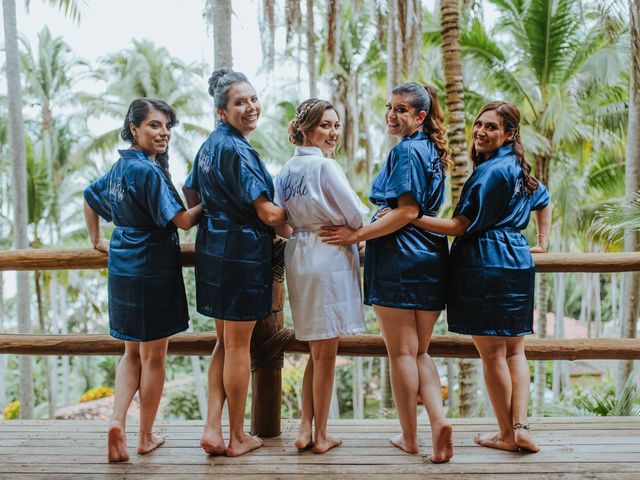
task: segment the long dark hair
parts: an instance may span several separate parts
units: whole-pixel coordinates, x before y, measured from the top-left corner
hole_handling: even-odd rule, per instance
[[[447,170],[453,166],[446,131],[444,127],[444,115],[439,105],[437,92],[434,87],[427,85],[423,86],[415,82],[408,82],[395,87],[390,94],[395,95],[403,95],[407,96],[411,99],[410,103],[416,112],[425,111],[427,114],[423,123],[422,130],[430,139],[434,144],[440,156],[440,161],[444,169]]]
[[[480,110],[475,119],[474,124],[483,113],[490,111],[495,111],[502,119],[504,132],[513,134],[512,140],[507,143],[512,145],[516,158],[522,169],[524,177],[524,184],[528,193],[531,194],[537,190],[539,181],[531,174],[531,166],[526,160],[524,153],[524,147],[521,140],[520,133],[520,124],[521,114],[515,105],[505,101],[494,101],[487,104]],[[474,144],[472,140],[470,150],[470,157],[475,167],[486,160],[486,154],[476,152]]]
[[[166,114],[169,119],[169,129],[179,123],[177,119],[176,114],[172,107],[162,100],[143,97],[134,100],[130,105],[124,120],[123,128],[120,133],[120,137],[125,141],[130,143],[132,146],[135,145],[135,139],[129,125],[133,124],[137,127],[139,127],[151,110],[156,110]],[[164,152],[156,155],[156,162],[169,174],[168,152],[169,146]]]

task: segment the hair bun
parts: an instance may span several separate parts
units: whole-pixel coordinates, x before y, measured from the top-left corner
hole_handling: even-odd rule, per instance
[[[214,71],[211,75],[208,80],[209,90],[208,88],[209,94],[213,97],[214,95],[214,91],[220,80],[223,76],[229,73],[233,73],[233,70],[226,68],[221,68]]]

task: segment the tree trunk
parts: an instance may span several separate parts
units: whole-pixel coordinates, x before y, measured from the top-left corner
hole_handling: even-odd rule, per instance
[[[637,1],[629,0],[629,24],[631,43],[631,66],[627,141],[625,171],[625,193],[628,204],[633,195],[640,190],[640,48],[640,6]],[[640,272],[626,272],[624,276],[624,290],[622,295],[625,300],[621,328],[622,337],[631,338],[637,338],[637,319],[640,284]],[[620,363],[617,379],[617,393],[621,393],[627,380],[633,369],[633,361],[625,361]],[[624,237],[624,251],[634,251],[638,249],[640,237],[637,232],[627,228]]]
[[[209,22],[213,29],[214,49],[214,69],[225,68],[233,68],[231,23],[232,9],[232,0],[207,0],[207,10]]]
[[[7,404],[5,377],[7,362],[7,355],[0,355],[0,408],[4,408]],[[4,319],[5,315],[4,292],[4,278],[3,276],[4,272],[0,271],[0,332],[5,334],[5,324]]]
[[[363,357],[352,357],[352,370],[353,374],[352,387],[353,417],[355,419],[364,419],[364,404],[363,381]]]
[[[447,133],[454,165],[451,175],[452,201],[453,206],[457,205],[462,187],[469,175],[469,168],[466,141],[464,111],[464,95],[463,74],[459,35],[459,14],[460,4],[459,0],[441,0],[440,5],[441,31],[446,101],[448,116],[448,129]],[[476,380],[478,373],[473,362],[465,359],[460,359],[459,374],[460,415],[465,416],[476,407],[463,403],[467,401],[475,401],[475,392],[477,388]]]
[[[565,338],[565,330],[564,326],[565,312],[565,273],[555,273],[555,280],[555,338],[561,339]],[[553,362],[553,376],[552,380],[553,398],[556,402],[560,400],[560,396],[563,388],[563,372],[564,362],[557,360]],[[559,227],[554,236],[555,243],[554,248],[555,251],[563,251],[562,244],[562,233]]]
[[[466,140],[464,110],[464,95],[463,74],[459,36],[459,0],[442,0],[440,4],[441,29],[446,101],[448,116],[448,129],[447,133],[454,165],[451,175],[452,197],[452,206],[457,205],[462,187],[469,175],[470,170],[468,160]]]
[[[444,361],[446,361],[447,380],[447,384],[448,392],[447,390],[448,410],[449,414],[453,414],[458,412],[458,401],[457,397],[455,393],[455,387],[457,376],[456,361],[452,358],[448,358]]]
[[[597,272],[593,274],[593,292],[594,312],[595,328],[594,326],[595,334],[595,338],[601,337],[602,333],[602,312],[601,289],[601,280],[600,273]]]
[[[52,384],[54,380],[51,375],[50,360],[48,355],[43,355],[43,363],[48,406],[49,419],[55,419],[55,401],[53,395],[53,391]],[[44,313],[42,293],[42,271],[34,271],[34,277],[37,305],[38,321],[41,334],[45,335],[48,333],[44,317]]]
[[[14,195],[14,249],[23,249],[28,246],[27,225],[28,220],[26,155],[25,151],[22,109],[22,94],[20,82],[20,70],[15,0],[3,0],[3,16],[5,36],[6,73],[8,99],[10,148],[12,157],[12,180]],[[18,333],[31,333],[29,272],[17,272],[16,315],[18,319]],[[20,356],[20,388],[21,418],[28,419],[32,418],[34,405],[32,357],[28,356]]]
[[[310,98],[317,98],[317,80],[316,55],[314,21],[314,4],[313,0],[306,0],[306,37],[307,59],[308,76],[309,86],[309,94]]]
[[[547,337],[547,317],[548,283],[546,278],[546,274],[538,274],[537,278],[538,314],[538,329],[537,336],[542,339]],[[546,388],[546,361],[539,360],[535,362],[535,372],[534,376],[535,392],[533,406],[534,415],[540,415],[544,402],[544,396]]]

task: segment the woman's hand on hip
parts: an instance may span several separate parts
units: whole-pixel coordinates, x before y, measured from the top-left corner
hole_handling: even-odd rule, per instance
[[[357,230],[352,229],[346,226],[326,226],[321,228],[319,235],[324,243],[335,245],[349,245],[358,243],[357,235],[356,234]]]

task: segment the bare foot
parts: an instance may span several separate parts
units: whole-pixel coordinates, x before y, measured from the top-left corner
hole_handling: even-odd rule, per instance
[[[305,424],[301,424],[297,437],[294,444],[298,450],[307,450],[311,448],[314,444],[312,438],[312,430],[310,425]]]
[[[501,438],[499,433],[497,433],[486,437],[482,437],[478,433],[474,438],[474,442],[479,445],[502,450],[511,451],[517,451],[519,447],[512,438],[506,440]]]
[[[159,447],[165,443],[165,437],[154,434],[150,432],[146,432],[144,433],[140,433],[138,446],[137,453],[141,455],[149,453]]]
[[[129,456],[126,444],[126,438],[124,429],[122,423],[118,421],[111,421],[108,431],[108,461],[113,463],[116,462],[123,462],[129,460]]]
[[[535,453],[539,452],[540,448],[538,446],[532,438],[528,430],[520,428],[514,430],[515,439],[515,443],[523,450],[529,451]]]
[[[329,435],[324,436],[326,437],[319,439],[317,437],[313,446],[313,452],[317,454],[322,454],[333,448],[334,448],[342,444],[342,440],[336,438]]]
[[[399,448],[407,453],[414,454],[419,453],[419,448],[417,442],[418,441],[406,442],[402,434],[400,434],[390,439],[391,444]]]
[[[244,434],[243,439],[239,441],[233,437],[232,437],[226,450],[226,455],[230,457],[234,457],[242,455],[261,447],[263,445],[263,441],[259,438],[251,435]]]
[[[442,422],[432,425],[432,442],[433,454],[429,457],[429,461],[433,463],[444,463],[449,461],[453,455],[452,430],[451,424],[444,419]]]
[[[226,447],[224,441],[223,435],[221,430],[217,430],[212,428],[205,428],[201,437],[200,441],[200,445],[203,449],[207,455],[226,455]]]

